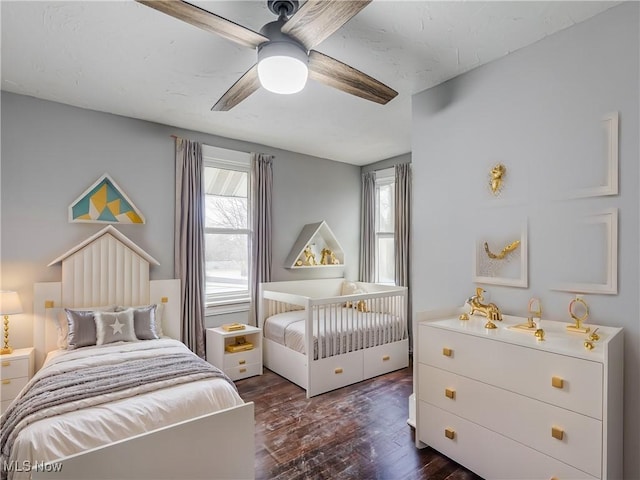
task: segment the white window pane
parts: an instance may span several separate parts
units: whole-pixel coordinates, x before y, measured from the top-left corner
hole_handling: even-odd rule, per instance
[[[248,213],[248,205],[247,192],[248,176],[247,172],[211,167],[205,167],[205,228],[247,229]]]
[[[233,294],[248,292],[248,273],[249,269],[248,252],[248,234],[205,234],[205,253],[206,265],[205,269],[206,281],[206,296]]]
[[[205,228],[245,229],[247,229],[248,219],[248,203],[246,198],[230,197],[207,195],[205,198]]]
[[[234,170],[212,167],[205,167],[205,194],[212,195],[238,197],[247,197],[247,192],[248,176],[246,172]]]
[[[377,266],[377,282],[395,284],[395,265],[394,242],[394,238],[377,238],[377,256],[376,260]]]
[[[377,230],[381,232],[394,232],[394,184],[379,185],[378,191],[377,226]]]

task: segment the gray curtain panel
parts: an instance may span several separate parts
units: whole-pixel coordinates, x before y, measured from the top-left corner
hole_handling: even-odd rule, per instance
[[[203,182],[204,170],[201,144],[176,137],[175,148],[175,177],[176,181],[175,206],[174,270],[181,283],[182,342],[200,357],[205,358],[206,354],[205,346],[204,299],[205,295],[204,244],[204,193]]]
[[[252,236],[251,249],[250,294],[251,298],[250,315],[249,320],[252,325],[258,325],[258,317],[259,287],[260,283],[271,281],[272,246],[272,200],[273,178],[273,155],[251,153],[251,202],[252,206],[251,219]]]
[[[360,281],[367,282],[375,282],[375,182],[376,176],[375,172],[367,172],[362,175],[361,196],[361,224],[360,235],[361,239],[360,258],[360,271],[359,273]]]
[[[412,189],[411,170],[411,164],[406,163],[404,164],[399,164],[395,166],[395,219],[394,238],[396,254],[395,255],[395,279],[396,285],[410,288],[410,252],[411,218]],[[409,291],[409,297],[407,314],[409,333],[410,345],[412,345],[412,317],[410,296],[411,292]]]

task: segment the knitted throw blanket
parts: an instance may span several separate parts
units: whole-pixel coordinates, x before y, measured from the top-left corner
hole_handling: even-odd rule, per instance
[[[47,409],[79,400],[91,399],[88,403],[92,406],[107,402],[112,398],[103,399],[102,395],[120,392],[119,399],[165,387],[168,381],[173,385],[208,378],[223,378],[234,384],[223,372],[200,358],[188,352],[179,352],[151,358],[125,359],[119,363],[95,366],[87,366],[42,377],[33,382],[20,399],[9,407],[0,421],[0,462],[2,462],[2,479],[7,477],[5,466],[10,456],[12,444],[21,430],[34,421],[61,413],[57,408],[54,413],[47,414]],[[76,410],[78,406],[71,406],[68,410]],[[135,387],[133,394],[126,392]]]

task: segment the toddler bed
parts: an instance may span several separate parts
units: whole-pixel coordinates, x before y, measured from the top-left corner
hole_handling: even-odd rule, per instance
[[[265,367],[306,389],[307,397],[313,396],[408,366],[407,299],[407,288],[359,282],[349,282],[339,278],[311,280],[262,283],[260,289],[259,324],[264,333],[263,346]]]
[[[2,416],[0,443],[2,458],[2,477],[11,480],[50,478],[79,479],[153,479],[254,478],[254,407],[240,398],[234,385],[223,373],[195,355],[180,342],[180,318],[178,304],[180,285],[178,280],[148,280],[148,266],[156,261],[110,225],[51,264],[62,261],[62,282],[42,283],[34,285],[34,346],[36,350],[36,367],[44,364]]]

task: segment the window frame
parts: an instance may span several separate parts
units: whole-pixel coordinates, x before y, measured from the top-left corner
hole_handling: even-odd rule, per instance
[[[249,270],[247,280],[247,290],[233,294],[207,294],[205,280],[205,306],[206,314],[218,314],[247,311],[250,305],[250,285],[251,273],[250,269],[251,245],[253,234],[251,227],[252,202],[250,189],[251,179],[251,158],[249,153],[220,148],[207,145],[202,145],[203,168],[215,168],[242,172],[247,174],[247,229],[235,229],[203,226],[206,247],[206,234],[247,234],[247,257],[249,261]],[[206,192],[202,202],[206,204]],[[206,212],[206,205],[203,205],[203,212]]]
[[[393,266],[394,274],[394,282],[382,282],[380,279],[380,262],[381,258],[380,251],[380,240],[390,238],[393,242],[394,252],[395,250],[395,169],[393,167],[376,171],[375,180],[375,249],[374,276],[375,282],[387,285],[395,285],[395,262]],[[391,208],[394,215],[393,229],[391,231],[381,230],[379,225],[380,213],[380,195],[381,187],[392,186],[392,203]]]

